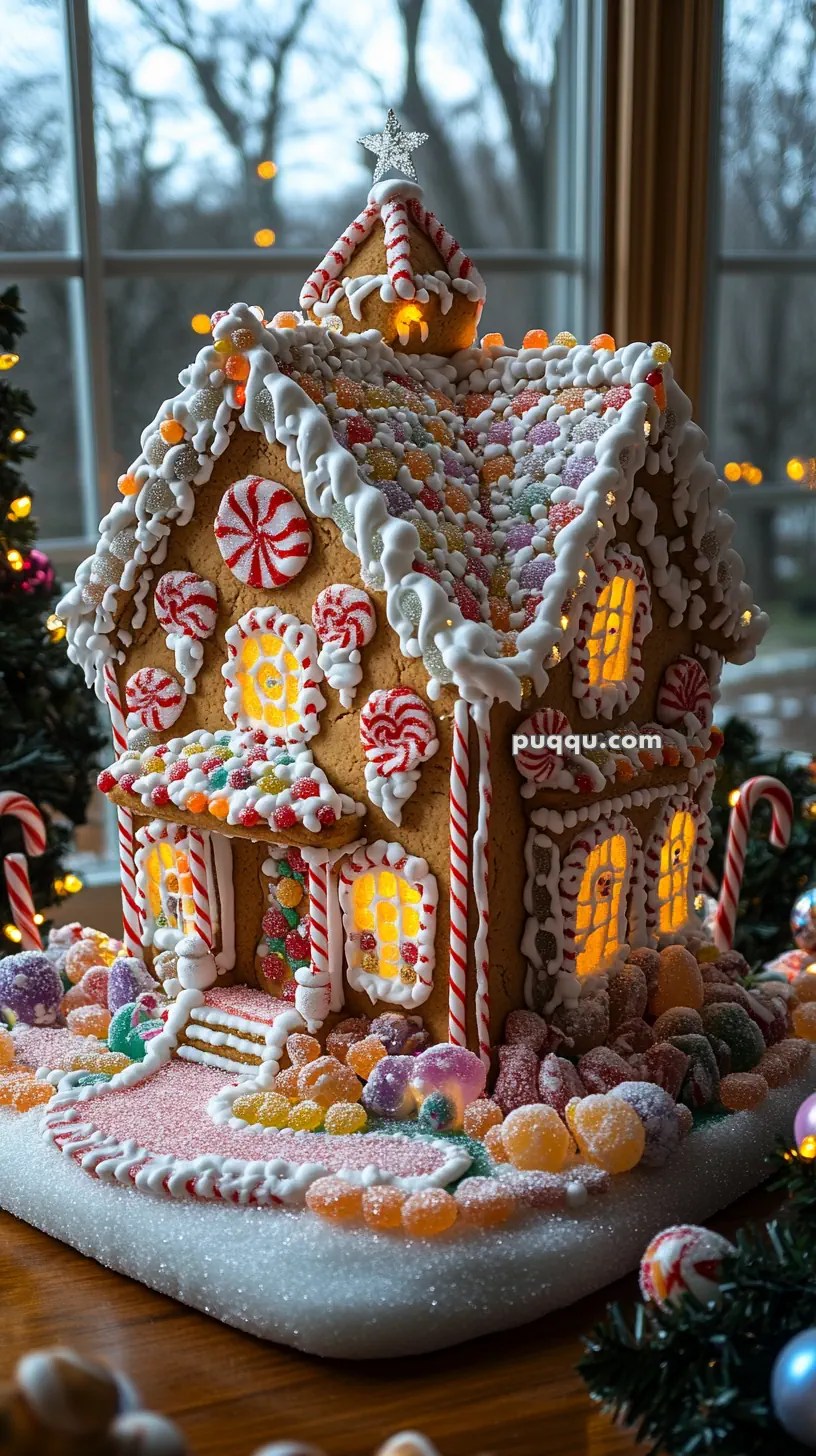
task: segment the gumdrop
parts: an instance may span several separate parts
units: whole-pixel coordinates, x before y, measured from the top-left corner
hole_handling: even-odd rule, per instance
[[[59,975],[46,955],[38,951],[26,951],[6,957],[0,964],[0,1008],[14,1017],[18,1021],[35,1026],[53,1025],[58,1018],[63,992],[63,985]]]
[[[262,1126],[281,1129],[289,1125],[291,1106],[287,1098],[274,1091],[253,1094],[237,1099],[232,1108],[233,1114],[245,1120]]]
[[[765,1078],[756,1071],[748,1072],[734,1073],[722,1078],[720,1086],[720,1100],[723,1106],[731,1110],[746,1110],[756,1108],[768,1095],[769,1085]]]
[[[304,1099],[314,1100],[327,1108],[338,1102],[353,1103],[359,1101],[362,1091],[362,1084],[351,1069],[332,1056],[322,1056],[300,1068],[297,1085],[299,1096]]]
[[[82,1036],[92,1036],[102,1040],[106,1037],[111,1020],[110,1011],[94,1003],[77,1007],[68,1013],[67,1024],[72,1033]]]
[[[702,1018],[706,1034],[726,1042],[731,1052],[731,1070],[738,1073],[751,1071],[759,1062],[765,1051],[765,1043],[760,1030],[744,1009],[739,1005],[725,1002],[709,1004],[703,1008]]]
[[[290,1066],[277,1073],[274,1079],[274,1090],[291,1099],[299,1098],[298,1081],[300,1066]]]
[[[745,988],[734,984],[718,983],[717,985],[704,985],[704,1005],[729,1003],[739,1005],[748,1012],[751,1007],[751,999]]]
[[[455,1195],[459,1217],[462,1222],[482,1228],[494,1227],[507,1221],[516,1212],[516,1199],[508,1183],[491,1178],[474,1176],[461,1181]]]
[[[572,1098],[585,1096],[587,1091],[574,1064],[550,1052],[542,1061],[538,1071],[538,1093],[541,1102],[552,1107],[563,1120],[567,1104]]]
[[[86,972],[93,967],[104,964],[98,943],[91,939],[81,939],[72,944],[66,951],[63,965],[63,969],[69,980],[74,984],[80,981]]]
[[[643,1055],[649,1080],[661,1086],[676,1102],[689,1066],[689,1056],[670,1041],[659,1041]]]
[[[546,1022],[534,1011],[521,1009],[510,1012],[506,1019],[504,1031],[504,1042],[509,1045],[525,1044],[531,1047],[539,1056],[546,1047],[549,1037],[549,1029]]]
[[[655,1018],[659,1018],[664,1012],[677,1007],[688,1007],[699,1009],[703,1004],[703,982],[700,968],[694,956],[684,946],[670,944],[659,953],[659,966],[656,981],[649,995],[649,1012]]]
[[[616,973],[609,976],[608,985],[610,1016],[610,1033],[614,1036],[623,1023],[642,1018],[646,1009],[648,998],[646,977],[641,967],[636,964],[626,964]]]
[[[15,1045],[13,1037],[7,1030],[0,1028],[0,1067],[5,1067],[9,1066],[14,1062],[15,1056]]]
[[[422,1020],[418,1017],[411,1017],[398,1013],[388,1012],[378,1017],[371,1023],[367,1034],[378,1037],[386,1048],[387,1054],[393,1056],[402,1054],[406,1043],[418,1030],[422,1029]]]
[[[738,951],[731,949],[721,953],[713,964],[728,980],[735,982],[744,981],[750,974],[751,968],[745,957]]]
[[[408,1117],[416,1110],[417,1100],[410,1083],[415,1067],[415,1059],[408,1056],[387,1056],[375,1066],[362,1092],[362,1103],[369,1115],[389,1119],[403,1119]]]
[[[337,1024],[328,1035],[326,1042],[326,1052],[345,1063],[348,1047],[368,1036],[371,1023],[367,1018],[347,1018]]]
[[[30,1075],[22,1075],[22,1073],[12,1073],[0,1079],[0,1103],[10,1106],[17,1112],[21,1113],[46,1103],[55,1095],[56,1089],[47,1082],[40,1081]]]
[[[302,1132],[315,1131],[321,1126],[326,1115],[326,1110],[318,1103],[309,1098],[298,1103],[290,1109],[289,1120],[289,1125],[293,1130]]]
[[[291,1065],[299,1068],[317,1060],[322,1054],[322,1049],[319,1042],[312,1036],[300,1033],[293,1033],[287,1039],[285,1045]]]
[[[778,1055],[777,1046],[767,1050],[754,1070],[756,1074],[763,1077],[769,1088],[773,1089],[784,1086],[792,1081],[794,1075],[787,1059],[783,1056]]]
[[[402,1210],[408,1194],[390,1185],[375,1185],[364,1190],[362,1201],[362,1214],[364,1222],[371,1228],[380,1231],[401,1229],[402,1224]]]
[[[816,973],[811,968],[796,976],[791,985],[797,1003],[801,1004],[816,1001]]]
[[[618,1027],[615,1037],[610,1044],[620,1055],[627,1056],[643,1053],[653,1045],[656,1038],[653,1030],[644,1019],[636,1019],[624,1023]]]
[[[431,1188],[409,1195],[402,1207],[402,1226],[406,1234],[413,1237],[435,1237],[447,1231],[455,1222],[458,1216],[458,1206],[453,1196],[438,1188]]]
[[[85,998],[85,1004],[94,1004],[108,1010],[108,989],[109,971],[107,967],[101,966],[95,966],[86,972],[68,995],[81,992]]]
[[[731,1049],[728,1043],[713,1035],[707,1033],[707,1039],[714,1053],[721,1079],[732,1073],[733,1061]]]
[[[485,1147],[494,1163],[508,1163],[510,1159],[504,1144],[501,1125],[495,1125],[487,1130],[482,1140]]]
[[[553,1107],[542,1104],[515,1109],[509,1114],[502,1125],[502,1140],[510,1160],[516,1168],[527,1171],[560,1172],[571,1150],[571,1140],[563,1121]]]
[[[364,1108],[358,1103],[343,1101],[335,1103],[329,1107],[325,1114],[324,1125],[325,1132],[332,1135],[345,1135],[364,1131],[367,1121],[367,1115]]]
[[[705,1036],[691,1034],[672,1039],[672,1044],[689,1057],[689,1063],[678,1098],[692,1109],[711,1105],[716,1102],[719,1092],[720,1075],[714,1052]]]
[[[422,1101],[418,1117],[418,1123],[423,1132],[434,1134],[455,1128],[458,1122],[457,1107],[454,1101],[444,1093],[436,1091],[432,1093]]]
[[[320,1177],[307,1188],[305,1198],[307,1207],[313,1212],[328,1220],[335,1222],[347,1222],[359,1219],[362,1214],[363,1189],[358,1185],[350,1183],[336,1176]]]
[[[384,1044],[378,1037],[371,1035],[351,1045],[346,1053],[346,1063],[362,1080],[366,1081],[375,1067],[387,1054]]]
[[[660,965],[660,958],[658,952],[647,946],[630,951],[627,958],[627,964],[635,964],[643,971],[647,984],[647,991],[650,996],[657,981]]]
[[[623,1058],[609,1047],[597,1047],[578,1060],[578,1074],[588,1093],[601,1093],[611,1091],[614,1086],[631,1080],[631,1068]]]
[[[66,1070],[86,1070],[94,1072],[103,1073],[113,1076],[122,1071],[131,1064],[132,1059],[121,1053],[102,1050],[89,1049],[72,1055]]]
[[[481,1098],[465,1107],[463,1117],[463,1129],[466,1135],[481,1142],[490,1128],[501,1125],[503,1118],[503,1114],[501,1109],[495,1101],[489,1098]]]
[[[791,1038],[787,1038],[777,1044],[774,1050],[786,1058],[795,1078],[801,1075],[807,1068],[810,1062],[811,1048],[809,1040],[796,1036]]]
[[[522,1043],[511,1046],[504,1045],[498,1048],[499,1072],[493,1092],[493,1098],[505,1114],[519,1107],[539,1101],[538,1086],[539,1059],[533,1048]]]
[[[567,1109],[567,1122],[583,1155],[599,1165],[611,1174],[620,1174],[631,1170],[641,1161],[645,1147],[645,1130],[640,1117],[633,1107],[613,1094],[594,1094],[570,1103]]]
[[[816,1002],[806,1002],[796,1006],[793,1011],[792,1019],[795,1036],[811,1043],[816,1041]]]
[[[662,1041],[674,1036],[689,1034],[702,1034],[704,1030],[703,1019],[699,1011],[693,1008],[680,1006],[672,1008],[661,1015],[656,1021],[653,1029],[656,1040]]]
[[[506,1180],[520,1205],[537,1209],[555,1209],[564,1208],[566,1201],[566,1184],[563,1177],[545,1172],[526,1171],[516,1173]]]
[[[760,1027],[766,1046],[773,1046],[785,1038],[788,1034],[792,1024],[787,1005],[784,999],[780,997],[773,998],[763,997],[764,1006],[771,1012],[771,1020]]]
[[[663,1166],[678,1149],[681,1138],[680,1126],[674,1101],[661,1087],[654,1083],[629,1081],[618,1085],[615,1090],[615,1096],[629,1103],[638,1114],[643,1124],[645,1133],[645,1146],[641,1161],[644,1166]]]
[[[692,1131],[694,1124],[694,1119],[691,1111],[684,1103],[676,1103],[675,1107],[681,1138],[687,1137]]]
[[[575,1006],[560,1006],[553,1014],[552,1021],[564,1034],[572,1050],[579,1056],[607,1042],[609,1032],[609,1000],[607,994],[591,996],[584,995]]]
[[[111,1019],[107,1035],[108,1046],[111,1051],[122,1053],[132,1060],[142,1061],[147,1053],[147,1038],[150,1034],[162,1030],[162,1022],[156,1018],[151,1017],[141,998],[137,998],[136,1002],[127,1004],[119,1009]],[[154,1001],[153,993],[149,993],[149,1000]]]
[[[112,1015],[122,1006],[135,1000],[140,993],[154,988],[155,984],[143,961],[135,957],[117,957],[109,968],[107,983],[107,1006]]]
[[[417,1100],[422,1100],[433,1092],[440,1091],[453,1102],[456,1112],[456,1125],[461,1126],[464,1107],[482,1096],[486,1081],[486,1071],[479,1057],[468,1049],[443,1043],[423,1051],[415,1060],[412,1084]]]

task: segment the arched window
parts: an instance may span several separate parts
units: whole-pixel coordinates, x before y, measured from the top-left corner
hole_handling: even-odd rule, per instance
[[[561,897],[566,910],[564,930],[564,967],[581,977],[602,973],[621,965],[642,917],[642,855],[639,834],[627,819],[618,817],[579,832],[564,860],[561,875]]]
[[[588,658],[588,680],[591,688],[596,688],[603,684],[617,684],[625,681],[630,671],[635,617],[635,579],[631,576],[617,575],[604,587],[597,601],[587,644]]]
[[[701,889],[702,871],[711,843],[704,815],[691,797],[669,802],[660,815],[649,842],[646,858],[648,886],[648,917],[650,930],[659,936],[674,936],[697,922],[693,901]]]
[[[597,564],[594,593],[582,609],[575,643],[571,655],[573,667],[573,690],[584,717],[611,716],[627,707],[638,697],[644,678],[641,656],[642,643],[651,626],[649,582],[643,562],[621,544],[608,551],[603,561]]]
[[[433,980],[437,887],[425,861],[406,855],[402,846],[381,841],[359,850],[341,866],[339,884],[343,916],[348,980],[352,986],[367,993],[372,1002],[379,1000],[405,1005],[418,1005],[429,996]]]
[[[230,658],[221,670],[227,682],[225,708],[226,716],[240,728],[262,729],[273,743],[283,746],[307,742],[318,730],[319,714],[326,704],[319,687],[323,673],[317,662],[318,646],[314,628],[301,623],[292,614],[282,614],[275,608],[254,608],[225,633]]]
[[[158,821],[139,830],[137,837],[141,845],[136,855],[137,885],[140,894],[143,930],[143,944],[161,949],[173,949],[177,941],[184,935],[193,933],[195,928],[195,911],[190,866],[185,847],[186,831],[182,826],[167,825]]]

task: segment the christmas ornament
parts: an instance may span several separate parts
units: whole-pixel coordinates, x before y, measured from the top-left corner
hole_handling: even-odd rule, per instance
[[[358,138],[358,142],[378,157],[372,181],[376,184],[390,168],[402,172],[404,176],[413,181],[417,181],[417,174],[413,163],[411,154],[428,140],[428,134],[420,132],[405,132],[393,109],[389,108],[383,132],[378,134],[368,134]]]
[[[802,1104],[797,1113],[794,1125],[794,1137],[796,1146],[800,1156],[809,1159],[816,1158],[816,1094],[812,1094]]]
[[[774,1414],[787,1433],[808,1448],[816,1448],[816,1328],[810,1328],[803,1331],[784,1346],[774,1365],[771,1380],[771,1395]]]
[[[675,1304],[688,1292],[702,1304],[707,1304],[718,1297],[720,1265],[724,1257],[733,1251],[733,1246],[723,1237],[703,1227],[678,1225],[662,1231],[649,1244],[641,1261],[639,1280],[643,1297],[660,1305]]]
[[[717,900],[709,894],[701,893],[695,897],[694,904],[695,911],[699,918],[704,936],[709,940],[713,938],[713,930],[717,908]]]
[[[816,885],[811,885],[798,897],[793,906],[790,919],[792,935],[796,946],[803,951],[816,954]]]

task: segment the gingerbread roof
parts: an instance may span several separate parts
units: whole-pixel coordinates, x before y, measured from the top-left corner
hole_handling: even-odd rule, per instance
[[[749,660],[766,627],[731,544],[734,524],[724,509],[728,490],[705,457],[705,437],[691,419],[691,404],[674,380],[665,345],[580,345],[565,336],[527,348],[469,348],[449,358],[399,353],[373,334],[347,336],[309,322],[281,329],[264,321],[260,310],[239,304],[213,317],[213,338],[180,376],[181,391],[165,402],[142,436],[142,450],[122,483],[129,493],[101,523],[99,544],[58,608],[67,623],[69,651],[101,694],[104,663],[123,653],[146,617],[149,587],[174,522],[184,524],[195,515],[196,493],[238,429],[258,431],[284,446],[289,466],[302,474],[308,511],[334,520],[369,589],[386,593],[387,616],[406,656],[424,660],[431,698],[449,681],[469,700],[495,698],[519,705],[525,680],[542,694],[549,670],[575,642],[583,609],[595,590],[604,553],[631,516],[637,521],[637,542],[652,564],[653,587],[669,605],[672,625],[684,621],[732,660]],[[645,475],[670,478],[671,535],[658,533],[655,495],[642,484]],[[124,595],[133,593],[135,609],[128,628],[116,622]],[[168,420],[179,439],[167,443]]]

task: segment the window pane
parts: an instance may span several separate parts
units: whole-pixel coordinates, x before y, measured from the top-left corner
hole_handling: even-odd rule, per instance
[[[448,0],[359,0],[345,7],[330,0],[161,0],[93,0],[97,142],[106,246],[120,248],[251,247],[257,230],[271,227],[280,246],[326,248],[362,208],[375,160],[355,139],[382,127],[387,105],[394,105],[405,125],[430,134],[417,163],[430,206],[437,204],[448,228],[470,247],[570,246],[565,207],[552,207],[554,171],[561,144],[555,81],[566,31],[561,0],[512,0],[490,5]]]
[[[37,449],[37,458],[24,464],[24,475],[34,494],[34,509],[42,537],[74,537],[82,534],[81,493],[78,458],[72,360],[69,338],[70,289],[79,287],[79,281],[25,281],[20,290],[27,331],[19,342],[19,363],[13,368],[13,383],[29,391],[37,411],[28,428],[31,442]],[[0,277],[0,292],[17,280]]]
[[[69,179],[65,67],[60,0],[2,0],[3,81],[0,114],[0,251],[58,250],[65,245]]]

